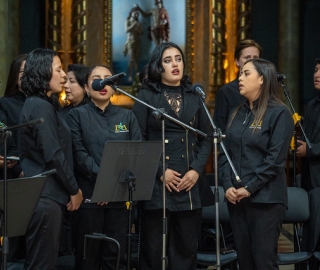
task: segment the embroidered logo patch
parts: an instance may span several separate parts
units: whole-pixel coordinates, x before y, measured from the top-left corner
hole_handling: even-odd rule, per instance
[[[261,129],[262,125],[262,120],[257,124],[259,125],[255,125],[252,123],[249,128],[252,129]]]
[[[120,124],[116,125],[115,126],[115,131],[116,133],[121,132],[128,132],[128,130],[125,124],[122,124],[120,121]]]

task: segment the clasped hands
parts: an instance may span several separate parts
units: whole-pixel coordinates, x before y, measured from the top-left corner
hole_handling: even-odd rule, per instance
[[[179,192],[183,190],[186,190],[186,192],[190,191],[192,188],[196,183],[199,177],[199,173],[194,170],[192,170],[188,171],[181,179],[181,174],[175,171],[170,169],[166,169],[165,174],[166,186],[167,190],[171,192],[174,190],[177,192]],[[163,181],[163,176],[161,176],[159,180]]]
[[[235,204],[237,203],[235,202],[240,202],[243,198],[250,197],[250,193],[243,187],[237,189],[233,187],[230,188],[226,190],[225,196],[230,203]]]

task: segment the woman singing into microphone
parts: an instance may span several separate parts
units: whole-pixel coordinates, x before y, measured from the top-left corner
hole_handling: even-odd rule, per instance
[[[112,76],[111,72],[107,67],[98,65],[90,68],[86,81],[85,89],[91,100],[89,103],[71,110],[67,118],[71,131],[73,140],[73,151],[75,167],[75,173],[79,186],[82,190],[85,199],[91,198],[99,169],[105,142],[111,140],[130,140],[141,141],[141,135],[137,121],[132,111],[115,106],[111,103],[110,99],[114,92],[111,86],[106,85],[98,91],[92,89],[93,85],[99,85],[101,81],[94,80],[103,80]],[[120,269],[126,269],[126,262],[125,258],[127,242],[127,225],[128,214],[125,206],[125,202],[102,202],[98,204],[94,203],[83,203],[75,215],[74,225],[76,237],[75,238],[75,269],[105,270],[110,269],[114,269],[116,262],[116,256],[117,250],[115,245],[111,243],[89,240],[86,252],[86,258],[83,257],[84,245],[84,234],[101,233],[117,240],[120,244],[121,249],[120,264]],[[121,126],[121,132],[117,129]]]

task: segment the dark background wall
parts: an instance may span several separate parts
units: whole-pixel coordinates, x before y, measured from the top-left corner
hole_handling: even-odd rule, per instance
[[[300,93],[301,101],[301,105],[305,105],[308,101],[317,95],[313,85],[313,72],[315,65],[315,58],[320,57],[320,25],[319,21],[320,9],[320,0],[301,0],[299,4],[300,16],[300,31],[301,31],[299,40],[301,49],[299,55],[297,55],[296,59],[301,67],[299,75],[300,82],[299,85],[299,89],[286,89],[290,91],[297,91]],[[251,27],[251,37],[255,40],[260,43],[263,48],[263,52],[262,57],[273,62],[276,66],[281,55],[278,55],[278,44],[281,37],[278,30],[280,22],[278,16],[279,4],[279,0],[252,0]],[[291,80],[288,76],[285,80]]]
[[[21,10],[20,15],[20,53],[27,53],[38,47],[45,47],[45,36],[46,10],[45,6],[47,1],[39,0],[20,0],[20,7]]]
[[[309,0],[307,1],[301,1],[306,3],[301,10],[303,18],[302,23],[303,21],[302,31],[303,31],[301,43],[302,43],[301,62],[301,68],[303,72],[302,76],[302,80],[303,102],[305,103],[317,95],[313,85],[313,75],[315,64],[315,58],[320,58],[320,0]]]
[[[320,56],[320,25],[319,20],[320,0],[302,0],[299,2],[300,18],[300,48],[300,52],[296,59],[301,67],[299,89],[287,89],[290,91],[299,91],[301,98],[301,106],[317,95],[313,85],[313,72],[315,64],[315,58]],[[279,4],[279,0],[251,0],[251,38],[260,43],[263,48],[263,52],[262,57],[271,61],[277,66],[278,61],[281,55],[278,55],[279,33],[279,20],[278,16]],[[29,52],[35,48],[45,46],[45,25],[46,21],[45,6],[46,1],[40,0],[21,0],[20,4],[21,8],[20,19],[21,23],[20,40],[20,53],[25,53]],[[288,76],[286,80],[291,80]]]

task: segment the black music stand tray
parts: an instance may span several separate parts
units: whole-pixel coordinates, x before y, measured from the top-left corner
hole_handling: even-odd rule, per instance
[[[100,166],[93,193],[92,198],[86,201],[91,203],[104,202],[126,202],[128,213],[128,241],[127,264],[127,269],[130,269],[131,251],[131,237],[132,215],[132,202],[134,196],[134,201],[150,200],[151,198],[156,175],[158,168],[162,150],[162,141],[107,141],[105,145]]]
[[[42,176],[40,177],[31,177],[12,179],[7,179],[7,203],[8,201],[7,210],[7,236],[12,237],[25,235],[27,228],[32,217],[33,213],[42,191],[44,186],[46,177]],[[4,194],[2,179],[0,182],[0,198],[3,198]],[[3,210],[3,199],[0,199],[0,210]],[[2,234],[1,230],[0,232],[1,236]]]

